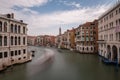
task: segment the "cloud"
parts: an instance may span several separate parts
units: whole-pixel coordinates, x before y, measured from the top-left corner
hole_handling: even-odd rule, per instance
[[[29,7],[37,6],[41,6],[48,2],[48,1],[48,0],[14,0],[9,1],[10,3],[9,5],[6,1],[8,0],[1,0],[0,6],[1,4],[0,13],[5,13],[14,12],[16,16],[14,16],[18,19],[21,19],[25,21],[28,25],[28,34],[32,35],[49,34],[53,34],[57,35],[58,30],[57,29],[61,26],[65,27],[63,28],[65,29],[69,28],[64,26],[74,27],[78,27],[73,25],[77,25],[76,24],[78,25],[83,23],[87,21],[91,21],[97,18],[111,6],[109,5],[100,5],[92,7],[88,7],[82,8],[81,9],[80,5],[73,2],[72,4],[74,3],[74,5],[78,6],[79,8],[67,11],[59,11],[50,13],[42,14],[41,14],[38,12],[30,9]],[[20,7],[23,7],[19,10],[14,9],[14,5],[15,7],[16,5]],[[7,3],[6,4],[6,5],[3,4]],[[50,1],[51,1],[53,0],[49,0]],[[70,26],[71,25],[73,26]]]
[[[78,9],[67,11],[60,11],[47,14],[39,15],[40,14],[34,15],[32,13],[31,17],[28,18],[31,19],[29,23],[31,23],[32,26],[35,26],[35,28],[46,28],[56,26],[56,27],[62,24],[71,24],[75,23],[79,24],[83,23],[87,21],[91,21],[97,18],[104,12],[109,8],[109,6],[103,5],[104,6],[99,6],[95,8],[95,7],[90,8],[86,8]]]
[[[1,0],[0,5],[5,8],[10,8],[14,6],[25,7],[31,7],[36,6],[40,6],[48,2],[48,0],[8,0],[10,1],[6,0]]]
[[[65,4],[63,5],[71,6],[76,8],[80,8],[81,7],[79,3],[66,1],[61,0],[58,2]]]

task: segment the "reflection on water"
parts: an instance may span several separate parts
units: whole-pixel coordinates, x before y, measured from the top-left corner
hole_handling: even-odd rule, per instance
[[[120,80],[120,67],[117,73],[115,66],[109,66],[104,64],[100,61],[98,56],[96,55],[85,54],[81,54],[73,52],[71,52],[67,50],[58,51],[57,49],[53,48],[35,47],[29,47],[29,49],[36,49],[35,56],[31,62],[25,64],[19,65],[14,66],[13,69],[10,69],[1,74],[0,75],[0,80]]]

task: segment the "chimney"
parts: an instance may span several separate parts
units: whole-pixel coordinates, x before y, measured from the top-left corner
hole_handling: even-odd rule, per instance
[[[11,13],[11,18],[14,19],[14,13]]]
[[[20,22],[23,22],[23,20],[20,20]]]
[[[6,18],[11,18],[11,15],[9,14],[5,15],[8,17]]]

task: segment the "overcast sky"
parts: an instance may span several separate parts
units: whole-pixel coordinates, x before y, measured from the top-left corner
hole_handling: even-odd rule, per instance
[[[61,27],[63,32],[68,29],[71,29],[72,27],[76,27],[83,23],[88,21],[92,21],[95,19],[96,19],[104,12],[108,9],[109,9],[111,5],[115,4],[117,0],[0,0],[0,14],[13,13],[15,13],[15,18],[24,20],[28,25],[28,35],[40,35],[44,34],[57,35],[58,33],[59,27]]]

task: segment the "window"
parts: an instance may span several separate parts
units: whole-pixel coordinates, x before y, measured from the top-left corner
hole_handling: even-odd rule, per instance
[[[25,45],[25,37],[23,37],[23,45]]]
[[[95,50],[96,50],[95,46],[94,49]]]
[[[87,35],[86,37],[86,41],[89,41],[89,37]]]
[[[83,50],[84,52],[84,48],[83,46]]]
[[[116,10],[116,16],[118,14],[118,10]]]
[[[19,36],[18,41],[19,46],[21,44],[21,40]]]
[[[17,55],[17,50],[15,50],[15,55]]]
[[[11,45],[13,45],[13,36],[11,36]]]
[[[11,32],[13,33],[14,30],[13,25],[12,23],[11,25]]]
[[[7,32],[7,22],[4,22],[4,32]]]
[[[15,25],[15,33],[17,33],[17,25]]]
[[[93,50],[92,46],[91,49],[92,50]]]
[[[116,27],[118,24],[118,20],[116,20]]]
[[[21,54],[21,50],[19,50],[18,52],[19,56]]]
[[[4,52],[4,57],[6,58],[8,56],[7,52]]]
[[[0,46],[2,46],[2,36],[0,36]]]
[[[7,46],[7,36],[4,36],[4,46]]]
[[[2,22],[0,20],[0,32],[2,32]]]
[[[18,33],[20,33],[21,32],[21,28],[19,24],[18,29]]]
[[[0,58],[4,58],[3,57],[2,55],[3,55],[1,51],[0,54]]]
[[[120,24],[120,18],[119,20],[119,26]]]
[[[87,46],[87,52],[89,50]]]
[[[23,34],[25,34],[25,27],[23,27]]]
[[[25,54],[26,53],[26,49],[23,49],[23,53]]]
[[[10,54],[12,56],[14,56],[14,51],[11,51]]]
[[[96,34],[95,30],[93,33],[94,34]]]
[[[17,37],[15,37],[15,45],[17,45]]]
[[[120,12],[120,7],[119,9],[119,14]]]
[[[92,29],[92,26],[89,28]]]

